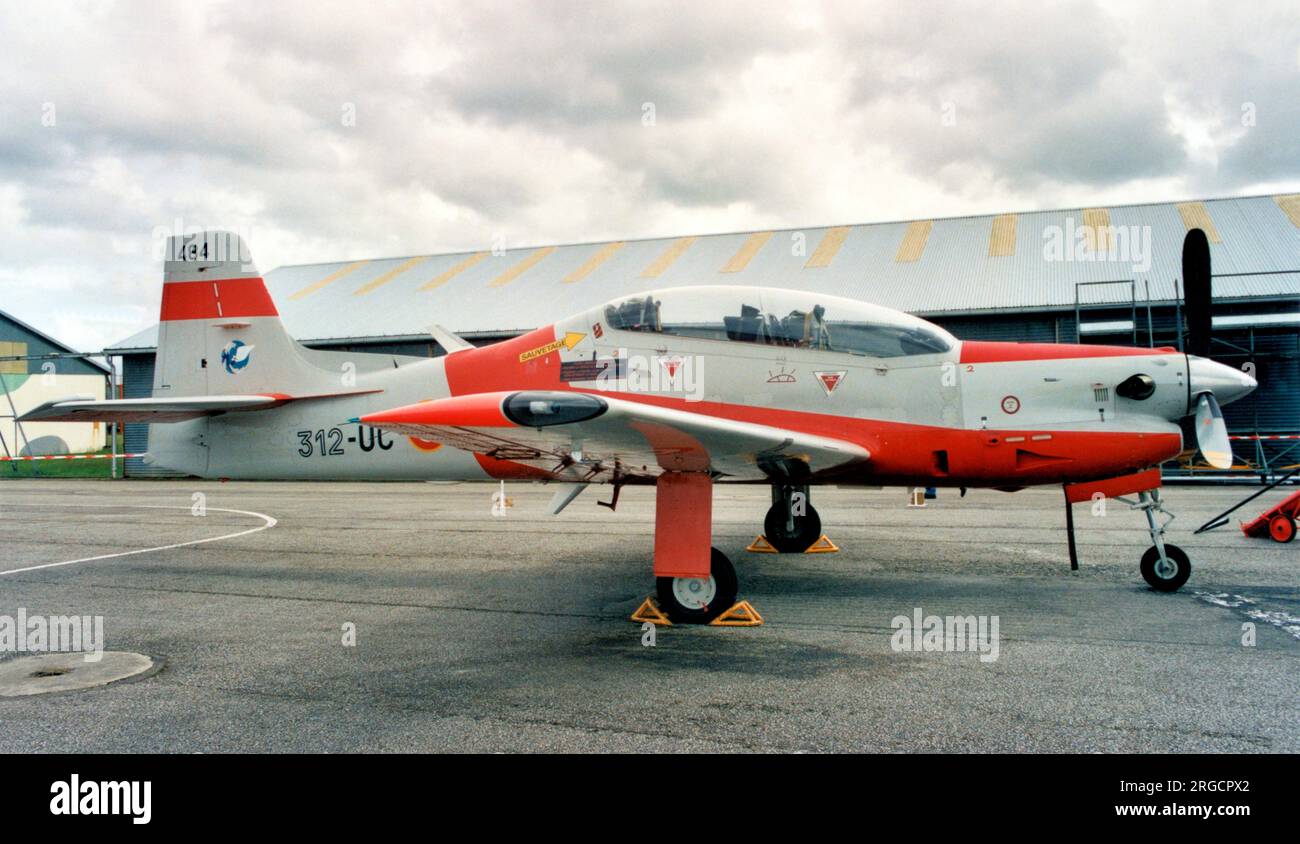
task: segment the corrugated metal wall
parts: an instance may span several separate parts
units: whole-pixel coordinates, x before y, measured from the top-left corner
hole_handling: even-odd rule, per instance
[[[1026,314],[997,316],[936,318],[931,320],[947,330],[960,339],[980,341],[1057,342],[1057,323],[1060,318],[1052,315]],[[1069,340],[1073,339],[1072,314],[1069,329]]]
[[[154,354],[123,355],[122,359],[123,383],[123,398],[146,398],[151,396],[154,371]],[[148,424],[128,423],[123,426],[124,446],[126,453],[142,453],[148,450]],[[129,477],[182,477],[177,473],[154,466],[148,466],[139,458],[125,460],[125,474]]]

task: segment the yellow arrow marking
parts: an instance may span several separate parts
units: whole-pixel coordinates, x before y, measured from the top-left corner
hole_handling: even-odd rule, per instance
[[[562,347],[570,351],[585,338],[586,334],[578,332],[567,332],[564,338],[530,350],[520,354],[519,359],[521,363],[543,356],[557,350]]]

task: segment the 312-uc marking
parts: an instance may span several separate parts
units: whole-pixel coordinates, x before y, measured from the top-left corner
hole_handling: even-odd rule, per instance
[[[301,430],[296,432],[299,442],[298,454],[305,458],[317,454],[323,456],[340,456],[345,454],[343,430],[337,427],[332,427],[327,429]],[[373,451],[376,446],[385,451],[392,448],[393,443],[386,438],[386,433],[367,426],[358,426],[357,437],[348,438],[348,442],[356,441],[363,452]]]

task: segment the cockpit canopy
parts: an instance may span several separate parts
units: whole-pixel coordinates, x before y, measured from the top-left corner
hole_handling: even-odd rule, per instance
[[[811,292],[766,288],[704,286],[658,290],[610,303],[602,309],[605,323],[614,330],[646,332],[704,339],[821,350],[881,358],[943,353],[951,350],[956,339],[938,327],[905,313],[848,299]]]

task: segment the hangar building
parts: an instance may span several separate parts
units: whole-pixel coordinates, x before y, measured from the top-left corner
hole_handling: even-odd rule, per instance
[[[442,354],[427,328],[437,323],[479,345],[514,336],[604,301],[662,287],[727,284],[807,289],[882,304],[932,320],[964,339],[1180,346],[1181,246],[1187,229],[1201,227],[1211,243],[1214,277],[1213,358],[1235,366],[1251,365],[1260,385],[1253,395],[1224,408],[1240,468],[1260,471],[1300,463],[1300,194],[1049,211],[506,249],[279,267],[264,276],[289,332],[309,347],[419,355]],[[105,351],[122,359],[126,397],[150,396],[157,328],[153,326]],[[147,450],[147,425],[127,425],[127,453]],[[158,473],[134,459],[127,463],[128,475]]]
[[[109,367],[99,361],[83,357],[62,357],[76,352],[71,348],[7,313],[0,312],[0,395],[0,454],[7,456],[26,456],[94,452],[106,444],[106,429],[101,423],[17,423],[15,417],[47,401],[75,396],[105,399],[108,391]]]

